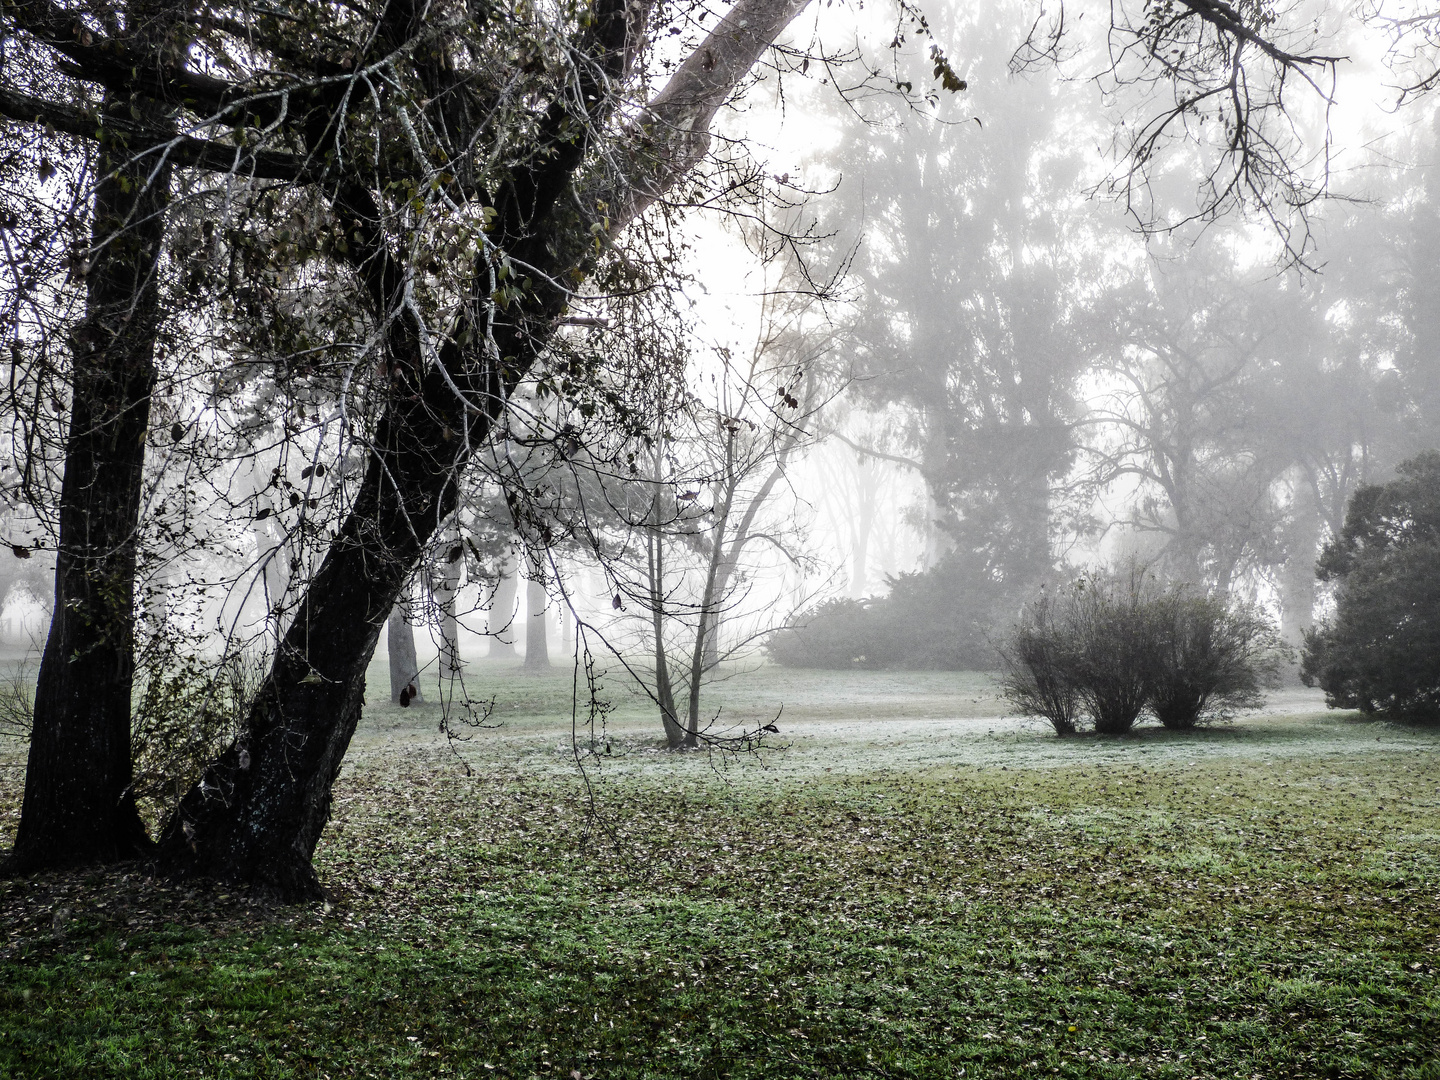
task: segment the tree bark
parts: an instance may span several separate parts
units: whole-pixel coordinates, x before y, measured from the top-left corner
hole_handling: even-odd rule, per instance
[[[131,793],[131,700],[134,666],[136,539],[146,438],[155,378],[155,343],[160,319],[157,274],[170,195],[170,168],[151,155],[137,162],[132,148],[113,138],[101,142],[91,231],[94,262],[88,275],[85,317],[72,334],[74,365],[70,419],[60,502],[54,611],[39,673],[23,806],[10,868],[16,871],[133,857],[151,846]],[[130,117],[133,110],[159,124],[168,124],[168,111],[156,104],[109,94],[103,117]]]
[[[419,680],[419,669],[413,626],[406,617],[405,603],[396,603],[387,621],[387,643],[391,701],[395,704],[402,704],[402,692],[404,696],[403,704],[407,706],[424,700]]]

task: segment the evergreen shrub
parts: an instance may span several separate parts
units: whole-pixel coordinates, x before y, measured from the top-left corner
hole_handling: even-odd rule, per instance
[[[1407,720],[1440,720],[1440,452],[1428,451],[1398,466],[1397,479],[1387,484],[1361,486],[1351,498],[1342,532],[1324,548],[1317,570],[1320,578],[1336,587],[1334,617],[1307,633],[1301,676],[1307,685],[1320,685],[1329,705]]]

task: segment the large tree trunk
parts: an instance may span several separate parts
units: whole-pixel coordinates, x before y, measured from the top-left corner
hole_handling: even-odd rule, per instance
[[[455,441],[465,446],[484,437],[490,417],[482,416],[468,439],[453,439],[468,418],[438,372],[431,371],[420,394],[393,403],[382,420],[372,460],[354,506],[300,604],[242,734],[186,795],[161,836],[162,859],[174,874],[203,874],[248,882],[291,900],[322,895],[310,859],[330,810],[330,791],[363,706],[366,671],[384,626],[439,519],[454,509]]]
[[[852,598],[861,599],[867,594],[868,579],[869,545],[873,530],[877,488],[874,478],[875,466],[867,461],[856,466],[855,483],[857,503],[855,515],[851,523],[852,550],[851,555],[851,571],[848,593]]]
[[[493,659],[514,659],[517,654],[515,644],[515,625],[518,590],[517,562],[512,558],[507,558],[501,565],[501,575],[492,598],[487,621],[487,632],[490,642],[487,656]]]
[[[488,235],[517,265],[532,268],[533,289],[500,308],[491,305],[488,270],[479,266],[467,323],[445,340],[434,363],[425,365],[420,329],[402,301],[409,280],[389,251],[378,208],[367,190],[340,186],[335,193],[337,212],[365,258],[357,262],[378,312],[390,315],[387,345],[397,385],[377,426],[368,466],[355,501],[296,612],[240,737],[205,772],[163,829],[161,863],[171,872],[247,882],[292,901],[323,896],[311,860],[331,805],[331,788],[359,717],[368,665],[384,622],[431,535],[456,508],[458,476],[474,450],[487,441],[502,404],[545,347],[568,297],[557,283],[584,269],[597,240],[576,207],[608,206],[611,229],[622,227],[689,171],[706,151],[708,124],[723,100],[807,0],[741,0],[723,19],[647,108],[648,123],[633,132],[640,149],[617,158],[637,173],[616,190],[608,183],[575,199],[572,184],[597,119],[582,113],[609,93],[604,81],[620,77],[641,32],[628,21],[646,8],[612,1],[597,5],[588,31],[597,55],[579,65],[574,86],[544,116],[535,158],[511,169],[511,178],[494,197],[495,219]]]
[[[544,584],[532,573],[527,579],[526,599],[527,603],[525,669],[532,672],[548,670],[550,665],[547,634],[548,608],[548,594]]]
[[[54,613],[39,672],[23,807],[11,865],[14,870],[129,858],[147,849],[150,842],[131,793],[131,701],[134,661],[136,537],[146,437],[155,378],[154,347],[160,316],[157,275],[170,191],[170,170],[151,157],[132,162],[132,148],[110,140],[99,154],[92,226],[93,266],[87,278],[86,316],[74,332],[74,368],[69,430],[60,503]],[[163,124],[166,115],[157,105],[109,95],[104,116],[129,119],[134,109]]]
[[[417,652],[414,635],[414,628],[407,618],[404,602],[395,604],[387,621],[387,645],[391,702],[405,707],[424,700],[420,685]]]

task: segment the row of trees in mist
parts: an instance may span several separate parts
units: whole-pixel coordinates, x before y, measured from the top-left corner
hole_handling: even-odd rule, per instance
[[[1063,580],[1060,561],[1087,562],[1116,551],[1136,554],[1171,578],[1274,600],[1292,644],[1313,620],[1317,602],[1314,563],[1325,538],[1339,534],[1347,501],[1358,486],[1440,439],[1434,316],[1436,206],[1428,164],[1440,143],[1432,115],[1384,144],[1386,157],[1349,179],[1358,202],[1332,205],[1310,223],[1324,269],[1276,268],[1273,243],[1244,223],[1218,223],[1201,235],[1136,238],[1120,208],[1084,200],[1082,190],[1105,183],[1093,151],[1099,134],[1087,87],[1049,77],[1007,81],[1001,76],[1031,15],[1021,6],[998,6],[956,19],[973,51],[972,88],[948,124],[915,122],[882,102],[852,122],[817,164],[818,175],[839,184],[821,219],[837,257],[853,252],[846,279],[856,299],[853,327],[854,394],[875,416],[874,436],[841,435],[860,458],[906,469],[923,481],[924,501],[913,511],[926,542],[921,579],[894,578],[889,597],[828,602],[807,612],[771,648],[781,662],[844,666],[989,666],[995,640],[1041,583]],[[1176,168],[1151,186],[1151,207],[1173,219],[1191,205],[1194,171]]]
[[[1116,341],[1157,307],[1166,278],[1120,261],[1097,277],[1082,271],[1104,240],[1085,240],[1047,193],[1078,178],[1048,82],[1000,94],[976,131],[1012,132],[977,154],[948,137],[903,153],[876,129],[838,150],[898,169],[882,186],[846,181],[813,228],[793,214],[795,187],[760,166],[740,138],[711,154],[710,128],[721,108],[757,81],[816,81],[857,109],[878,98],[923,111],[943,92],[907,74],[917,61],[945,93],[967,85],[917,9],[901,2],[882,49],[826,49],[824,15],[789,31],[807,0],[740,0],[721,9],[623,0],[519,6],[470,0],[186,6],[163,0],[17,0],[0,12],[0,223],[3,227],[7,540],[17,560],[55,553],[53,615],[39,671],[14,870],[154,854],[169,873],[220,875],[300,899],[319,893],[311,859],[364,698],[365,671],[398,603],[433,604],[450,673],[458,675],[459,584],[513,581],[508,560],[563,603],[574,558],[602,566],[612,609],[634,619],[635,642],[606,642],[646,679],[674,745],[698,742],[698,676],[743,636],[750,552],[793,562],[785,514],[767,511],[806,443],[822,430],[823,404],[854,375],[861,396],[914,417],[896,448],[859,444],[919,468],[956,559],[971,559],[1008,588],[1050,560],[1055,482],[1082,447],[1081,388],[1100,354],[1096,293],[1133,294],[1133,319],[1107,331]],[[1133,207],[1162,140],[1211,114],[1220,136],[1185,143],[1203,218],[1248,205],[1269,215],[1294,260],[1312,256],[1300,212],[1317,194],[1281,90],[1335,67],[1306,21],[1184,0],[1114,17],[1107,86],[1141,90],[1112,182]],[[754,355],[699,348],[674,316],[685,216],[709,207],[744,218],[787,273],[773,294],[815,300],[766,314]],[[155,793],[156,840],[140,809],[135,731],[163,733],[180,717],[196,736]],[[1128,428],[1122,363],[1163,369],[1170,346],[1136,334],[1116,351],[1112,431],[1171,430],[1141,416]],[[1005,13],[991,31],[972,22],[975,56],[998,55],[1017,18]],[[857,287],[859,320],[839,332],[824,308]],[[1175,460],[1197,469],[1219,458],[1199,435]],[[825,220],[880,223],[858,248]],[[1060,45],[1034,22],[1025,55],[1037,60]],[[1195,535],[1195,565],[1220,566],[1214,537]],[[1111,447],[1116,477],[1149,450]],[[742,629],[717,637],[722,613]]]

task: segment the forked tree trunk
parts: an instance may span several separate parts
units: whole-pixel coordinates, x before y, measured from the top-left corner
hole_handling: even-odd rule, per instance
[[[454,509],[455,442],[465,446],[484,438],[491,416],[477,416],[468,440],[452,436],[471,422],[439,372],[429,373],[421,393],[394,401],[380,423],[373,457],[349,516],[302,600],[241,734],[184,797],[160,838],[162,863],[180,877],[199,874],[246,882],[289,901],[322,896],[310,859],[330,811],[331,788],[358,721],[364,698],[365,674],[387,620],[439,519]]]
[[[405,604],[399,602],[393,607],[387,622],[387,643],[391,701],[395,704],[410,705],[424,701],[419,681],[419,668],[413,625],[407,620]]]
[[[92,225],[93,265],[87,277],[86,313],[72,335],[74,363],[70,420],[60,501],[54,611],[39,673],[22,811],[11,864],[14,870],[128,858],[147,850],[150,842],[131,793],[131,700],[134,663],[136,536],[151,397],[156,377],[154,346],[160,318],[157,273],[169,200],[170,170],[153,156],[129,164],[133,149],[112,140],[99,153]],[[165,122],[165,114],[154,105],[108,95],[103,114],[128,121],[134,108],[153,121]]]
[[[574,115],[609,92],[604,81],[619,78],[641,30],[628,21],[645,7],[609,1],[595,5],[588,30],[596,55],[581,65],[564,107],[557,102],[540,121],[544,138],[533,161],[511,169],[511,178],[495,195],[491,239],[517,265],[532,268],[534,289],[500,310],[489,301],[486,268],[476,268],[481,291],[467,311],[468,322],[445,340],[434,363],[427,366],[419,328],[400,302],[409,280],[392,254],[369,190],[342,186],[335,191],[337,215],[366,258],[357,262],[378,313],[390,316],[388,346],[397,384],[377,427],[368,464],[351,509],[300,603],[240,738],[213,763],[182,801],[160,837],[162,865],[174,875],[204,874],[257,886],[290,901],[323,896],[311,859],[331,806],[331,788],[359,718],[367,669],[381,629],[434,530],[456,509],[456,480],[472,452],[489,438],[500,407],[546,345],[569,295],[558,285],[591,258],[596,238],[574,207],[597,205],[594,191],[575,196],[571,185],[587,150],[593,117]],[[723,18],[649,106],[640,150],[626,162],[640,175],[620,190],[602,189],[613,230],[622,227],[697,164],[707,145],[709,122],[723,101],[807,0],[740,1]]]

